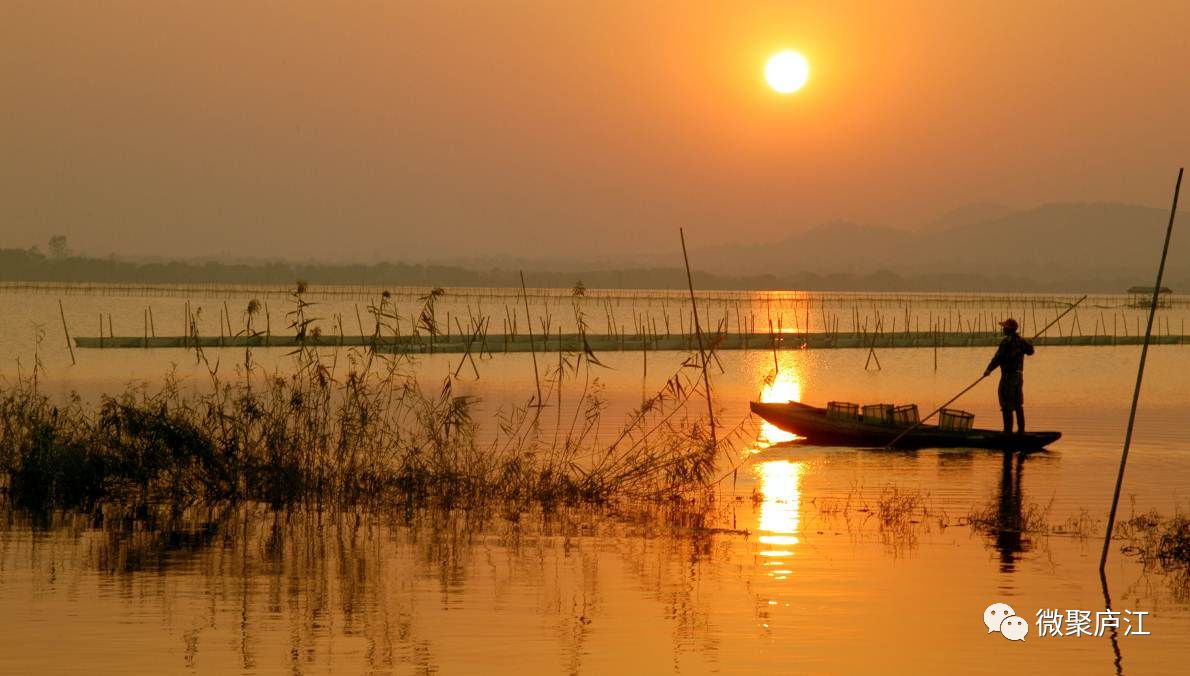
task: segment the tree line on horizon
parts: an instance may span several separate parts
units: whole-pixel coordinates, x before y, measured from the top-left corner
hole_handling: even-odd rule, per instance
[[[386,262],[367,264],[274,261],[254,263],[174,260],[163,262],[126,260],[113,257],[102,258],[73,255],[62,236],[51,237],[48,254],[36,249],[0,248],[0,282],[24,282],[156,284],[212,283],[243,284],[288,284],[300,278],[311,284],[343,285],[402,286],[511,287],[520,286],[520,271],[496,267],[482,270],[447,265]],[[1042,282],[1022,277],[995,277],[965,273],[931,273],[908,277],[885,269],[866,274],[792,272],[786,275],[722,275],[694,271],[695,287],[712,290],[906,291],[995,292],[1088,292],[1121,293],[1136,280],[1107,279],[1071,280],[1065,283]],[[589,269],[570,271],[524,271],[526,282],[532,286],[547,288],[620,288],[683,289],[686,281],[682,268],[643,267],[615,269]]]

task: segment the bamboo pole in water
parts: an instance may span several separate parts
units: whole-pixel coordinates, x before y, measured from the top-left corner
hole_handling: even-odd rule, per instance
[[[777,342],[776,335],[774,332],[771,318],[769,321],[769,326],[770,342],[771,342],[775,373],[779,373],[779,364],[777,350]]]
[[[874,349],[882,326],[882,317],[880,317],[873,328],[871,339],[869,346],[868,358],[865,364],[865,371],[868,370],[871,360],[875,359],[877,370],[882,370],[882,367]]]
[[[932,327],[933,349],[933,368],[936,373],[938,366],[938,342],[939,338],[936,324]]]
[[[1184,169],[1179,169],[1166,233],[1149,311],[1145,337],[1143,342],[1129,418],[1110,510],[1099,566],[1101,576],[1105,567],[1116,516],[1120,494],[1130,447],[1149,343],[1154,319],[1158,305],[1161,286],[1175,218],[1183,173]]]
[[[60,315],[68,348],[72,361],[72,365],[77,364],[72,341],[64,314],[62,302],[59,298],[58,302],[60,311]]]
[[[539,409],[544,403],[542,400],[540,380],[535,350],[533,343],[532,321],[529,309],[526,288],[522,270],[520,276],[522,291],[522,296],[525,306],[527,322],[527,329],[529,337],[532,360],[534,371],[537,394],[537,405]]]
[[[466,344],[464,354],[459,363],[453,375],[457,378],[464,363],[469,360],[472,365],[475,376],[478,381],[479,373],[473,357],[471,355],[471,350],[480,332],[481,328],[480,324],[476,324],[470,338]],[[460,337],[466,334],[458,320],[457,315],[454,320],[458,326]]]
[[[684,230],[680,228],[679,231],[693,314],[693,323],[698,342],[701,359],[702,372],[706,394],[712,446],[717,446],[717,442],[713,406],[713,397],[709,378],[708,367],[703,338],[698,315],[697,305],[693,288],[692,278],[684,236]]]
[[[556,399],[556,414],[553,447],[557,449],[559,435],[561,427],[562,413],[562,391],[564,383],[564,366],[562,342],[562,327],[559,325],[558,342],[558,369]]]
[[[647,335],[642,341],[642,408],[647,400],[647,380],[648,358],[648,353],[649,345]],[[561,355],[562,350],[560,333],[559,336],[559,355]]]

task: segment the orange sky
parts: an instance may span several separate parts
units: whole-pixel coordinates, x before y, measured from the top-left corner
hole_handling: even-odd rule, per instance
[[[1190,3],[1037,3],[557,2],[137,2],[9,2],[0,5],[0,246],[28,246],[58,232],[89,253],[415,259],[492,254],[541,255],[672,250],[681,224],[697,244],[772,240],[834,218],[910,227],[973,201],[1027,207],[1049,201],[1122,201],[1165,207],[1177,167],[1190,156]],[[811,82],[796,96],[778,97],[763,84],[763,61],[782,47],[800,50],[811,62]]]

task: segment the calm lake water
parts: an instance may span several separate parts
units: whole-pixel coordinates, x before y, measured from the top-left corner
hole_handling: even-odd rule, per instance
[[[1048,452],[1022,457],[968,450],[889,452],[808,447],[746,418],[750,399],[917,403],[929,411],[978,378],[991,353],[978,348],[878,350],[880,369],[868,363],[868,350],[782,351],[773,383],[774,354],[765,350],[722,352],[712,376],[720,425],[747,431],[735,454],[722,458],[723,481],[711,506],[640,506],[511,515],[401,511],[390,513],[273,513],[261,507],[189,514],[174,523],[130,526],[109,514],[38,516],[0,509],[0,673],[957,673],[1179,673],[1190,658],[1190,582],[1184,574],[1148,570],[1114,546],[1107,575],[1112,607],[1133,622],[1101,636],[1039,636],[1038,610],[1090,611],[1091,621],[1107,607],[1096,566],[1139,356],[1139,347],[1042,348],[1025,366],[1028,426],[1065,434]],[[54,293],[0,292],[0,374],[11,379],[41,358],[45,388],[62,396],[74,389],[90,400],[134,381],[157,382],[170,367],[196,383],[206,376],[186,350],[79,350],[71,366]],[[1152,347],[1122,500],[1123,517],[1153,509],[1169,514],[1190,509],[1189,387],[1190,345]],[[782,327],[807,308],[825,319],[888,316],[980,317],[1056,313],[1052,306],[1016,299],[969,299],[949,304],[931,297],[815,298],[812,294],[776,304]],[[680,355],[637,353],[606,353],[599,378],[608,407],[600,435],[612,435],[623,416],[681,366]],[[99,314],[111,314],[117,334],[137,335],[149,306],[161,336],[163,316],[182,322],[182,296],[62,294],[72,333],[94,336]],[[479,361],[480,378],[462,369],[455,392],[481,397],[479,419],[526,400],[535,387],[531,354],[496,355]],[[1031,625],[1024,642],[1010,641],[984,627],[984,608],[1004,602]],[[1017,518],[1043,520],[1064,535],[1013,534],[969,526],[973,512],[1003,524]],[[976,414],[977,427],[998,424],[993,379],[955,404]],[[1120,297],[1081,312],[1080,330],[1138,316]],[[419,357],[416,368],[425,382],[438,383],[459,364],[460,354]],[[660,302],[624,301],[609,310],[616,323],[662,312]],[[882,520],[879,507],[907,497],[916,506],[911,519]],[[354,319],[354,299],[326,299],[326,315]],[[213,328],[224,298],[193,296]],[[258,350],[254,357],[269,368],[285,366],[280,350]],[[764,316],[766,297],[746,298],[742,315]],[[231,367],[243,355],[239,350],[208,350]],[[474,299],[452,299],[454,312],[477,311]],[[533,304],[538,317],[570,301]],[[229,298],[229,307],[244,307],[251,293]],[[1176,328],[1184,310],[1175,305],[1168,313]],[[272,297],[275,322],[284,300]],[[1138,622],[1147,635],[1124,634]],[[494,315],[510,297],[484,310]]]

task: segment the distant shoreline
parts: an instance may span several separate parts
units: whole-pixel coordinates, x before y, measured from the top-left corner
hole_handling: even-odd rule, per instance
[[[0,249],[0,282],[142,284],[290,284],[300,279],[315,285],[340,285],[503,288],[520,286],[519,270],[498,268],[474,269],[457,266],[399,263],[354,264],[271,262],[254,264],[186,261],[144,262],[76,256],[50,257],[36,250]],[[998,293],[1096,293],[1121,294],[1144,279],[1073,279],[1066,282],[1049,282],[1020,277],[997,277],[965,273],[935,273],[906,276],[885,270],[864,274],[819,274],[794,271],[786,275],[719,275],[696,270],[693,278],[698,289],[753,291],[765,290]],[[568,289],[581,282],[588,289],[684,289],[684,272],[676,267],[631,268],[565,271],[524,270],[526,283],[532,287]]]

